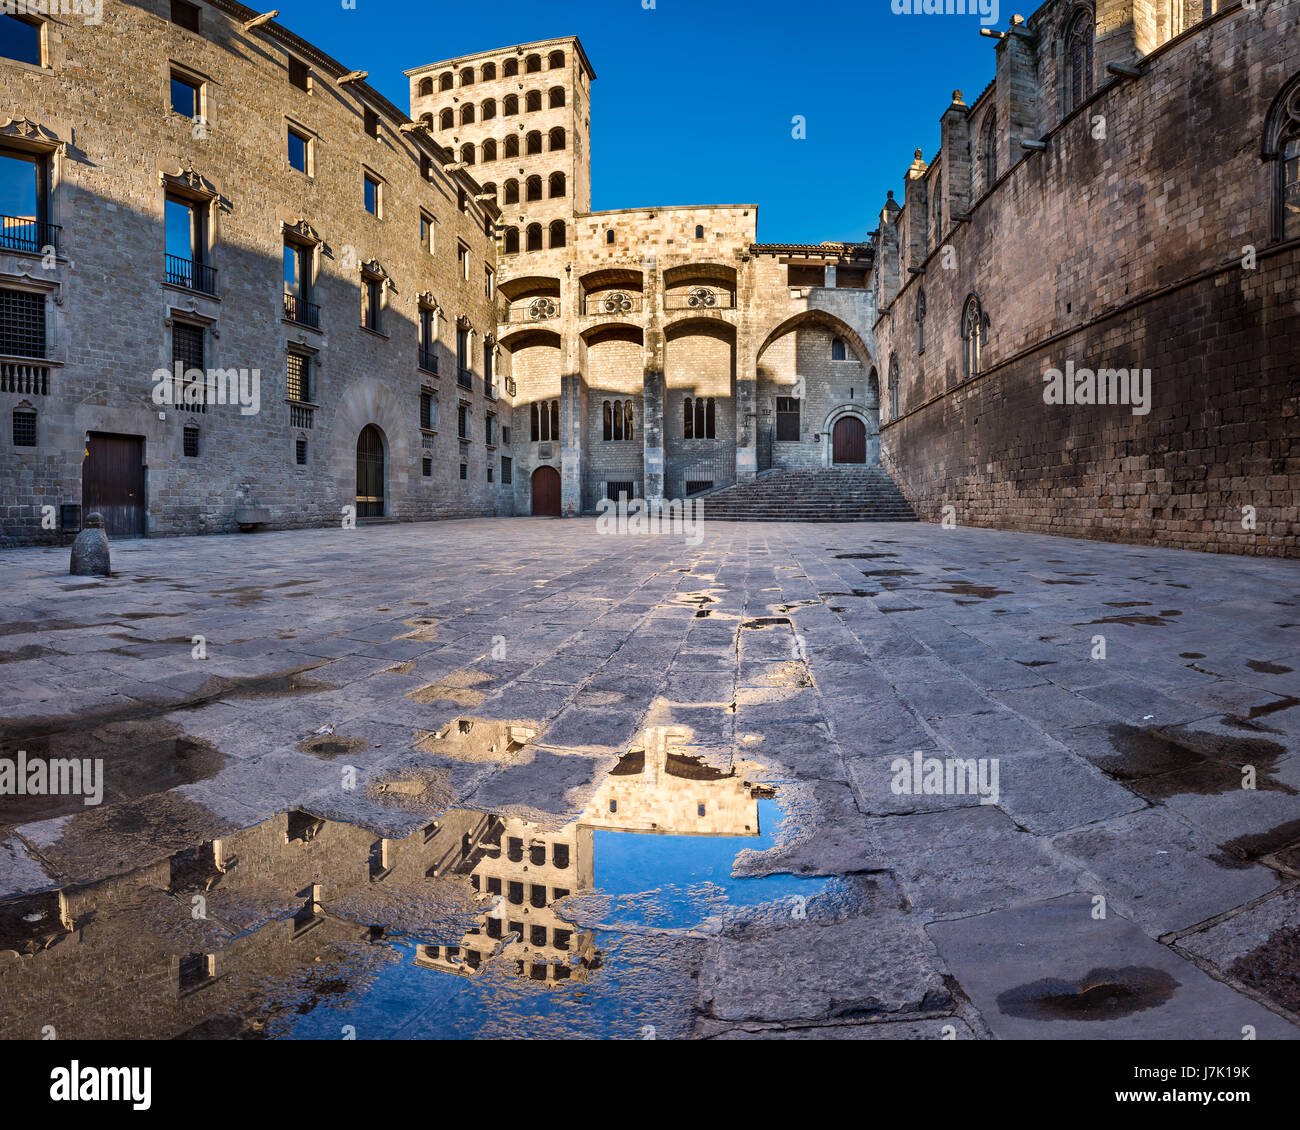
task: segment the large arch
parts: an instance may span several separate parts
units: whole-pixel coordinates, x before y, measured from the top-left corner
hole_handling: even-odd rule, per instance
[[[861,336],[852,326],[827,310],[809,309],[789,317],[771,329],[765,337],[756,354],[755,361],[761,361],[763,355],[774,342],[804,325],[817,325],[843,338],[867,369],[876,364],[873,353]]]

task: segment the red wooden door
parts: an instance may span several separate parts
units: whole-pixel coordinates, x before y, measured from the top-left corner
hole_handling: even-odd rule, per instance
[[[82,501],[84,518],[95,512],[102,514],[109,537],[142,537],[145,533],[145,474],[144,437],[91,433],[87,443],[87,453],[83,460]]]
[[[561,513],[561,480],[558,471],[553,467],[541,466],[534,471],[531,481],[532,513],[535,516],[559,517]]]
[[[833,462],[839,464],[864,464],[866,460],[866,431],[864,423],[856,417],[846,416],[836,422],[833,432]]]

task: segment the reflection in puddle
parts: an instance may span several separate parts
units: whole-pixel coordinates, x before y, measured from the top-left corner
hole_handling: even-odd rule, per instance
[[[574,821],[560,828],[509,815],[453,808],[404,838],[385,838],[362,827],[294,810],[119,877],[0,902],[0,1033],[33,1038],[50,1023],[62,1038],[160,1038],[217,1035],[236,1038],[338,1038],[350,1026],[358,1039],[593,1036],[636,1038],[648,1024],[661,1039],[688,1035],[693,1021],[694,980],[706,939],[733,910],[823,891],[832,880],[777,876],[733,880],[731,870],[740,850],[771,848],[782,816],[770,789],[670,750],[671,731],[659,731],[619,762]]]

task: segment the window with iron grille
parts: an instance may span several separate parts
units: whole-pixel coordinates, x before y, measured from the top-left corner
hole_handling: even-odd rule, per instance
[[[617,501],[623,498],[630,499],[635,496],[635,483],[631,481],[607,481],[607,499]]]
[[[468,467],[466,463],[460,463],[460,480],[467,480],[468,476]]]
[[[36,420],[38,416],[34,410],[18,408],[14,410],[12,416],[12,425],[13,445],[32,447],[37,445]]]
[[[486,466],[487,481],[490,483],[494,482],[494,466],[490,463]]]
[[[501,462],[501,482],[504,484],[512,484],[512,459],[509,457],[502,457]]]
[[[183,431],[183,455],[188,458],[197,458],[199,454],[199,428],[194,425],[186,425]]]
[[[287,358],[286,395],[289,400],[311,403],[311,359],[301,354],[289,352]]]
[[[184,382],[183,406],[189,410],[206,412],[206,401],[203,394],[206,381],[204,343],[204,331],[202,327],[175,321],[173,325],[173,371],[179,363]],[[188,375],[192,369],[204,375],[197,380],[190,380]]]
[[[291,56],[288,61],[288,73],[290,84],[304,91],[310,91],[310,78],[311,74],[309,65]]]
[[[15,356],[42,358],[46,357],[45,299],[43,295],[23,291],[0,289],[0,354]]]
[[[470,439],[470,406],[462,403],[458,407],[458,435],[460,439]]]
[[[307,465],[308,459],[308,440],[300,438],[296,440],[295,449],[295,460],[297,465],[302,466]]]
[[[502,444],[508,447],[511,443],[512,428],[508,426],[503,426],[501,430],[502,432]]]
[[[489,446],[495,445],[496,441],[496,417],[490,413],[486,415],[485,424],[485,444]]]
[[[776,401],[776,440],[781,441],[798,441],[800,437],[800,414],[801,404],[799,398],[778,397]]]
[[[422,460],[422,473],[424,478],[432,477],[433,471],[433,460],[429,457],[424,457]]]
[[[422,392],[420,396],[420,428],[426,430],[433,430],[435,426],[434,397],[430,392]]]

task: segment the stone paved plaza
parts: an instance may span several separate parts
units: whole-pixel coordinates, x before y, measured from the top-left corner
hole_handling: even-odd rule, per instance
[[[594,520],[503,519],[114,543],[111,579],[68,578],[66,549],[19,549],[0,555],[0,670],[5,673],[0,754],[103,759],[103,805],[68,796],[0,797],[0,895],[78,889],[128,874],[164,903],[178,888],[149,870],[161,860],[299,810],[397,840],[458,809],[558,827],[575,818],[630,751],[650,748],[654,732],[699,780],[733,774],[765,797],[762,850],[727,852],[723,888],[776,882],[774,899],[738,897],[663,927],[574,902],[573,921],[613,941],[584,984],[605,1005],[561,1023],[515,995],[476,996],[470,1028],[528,1014],[536,1031],[634,1037],[647,1025],[663,1036],[1100,1037],[1291,1038],[1298,1034],[1300,932],[1300,574],[1295,563],[919,524],[794,525],[706,522],[694,547],[678,536],[598,536]],[[56,938],[0,940],[0,1026],[17,1035],[57,993],[32,964],[91,943],[80,919]],[[412,1036],[440,1030],[420,987],[369,1007],[373,1034]],[[138,906],[100,911],[99,924],[124,914],[120,945],[142,947],[163,918],[144,896]],[[309,874],[275,895],[273,912],[230,911],[225,940],[285,913],[306,884],[334,881]],[[112,992],[89,988],[64,1023],[89,1033]],[[954,791],[950,758],[974,759],[986,794]],[[613,882],[611,842],[597,832],[595,880]],[[657,897],[656,863],[622,889]],[[663,859],[689,828],[642,840]],[[472,735],[506,734],[510,722],[522,737],[474,745]],[[153,1031],[173,1035],[161,1010]]]

